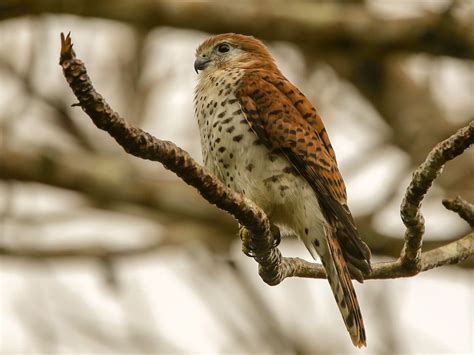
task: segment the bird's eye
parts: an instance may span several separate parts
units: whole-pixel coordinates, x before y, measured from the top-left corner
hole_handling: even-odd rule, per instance
[[[217,46],[217,51],[220,53],[225,53],[230,51],[230,45],[226,43],[222,43]]]

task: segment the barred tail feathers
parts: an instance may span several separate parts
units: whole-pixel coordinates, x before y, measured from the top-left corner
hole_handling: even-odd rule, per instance
[[[358,347],[366,346],[366,335],[362,317],[356,294],[352,284],[351,277],[339,243],[331,227],[325,226],[324,230],[327,242],[323,243],[315,240],[312,245],[305,243],[312,256],[315,257],[317,251],[325,268],[331,288],[347,329],[351,337],[353,344]]]

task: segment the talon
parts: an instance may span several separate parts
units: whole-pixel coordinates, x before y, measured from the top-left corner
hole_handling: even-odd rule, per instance
[[[280,231],[278,227],[272,224],[271,226],[271,230],[273,237],[272,248],[277,248],[281,242],[281,235]]]
[[[250,257],[255,257],[255,255],[249,246],[248,247],[249,241],[249,235],[248,231],[244,226],[240,226],[239,229],[239,235],[242,242],[242,252],[246,255]]]
[[[246,256],[251,257],[255,257],[255,255],[245,244],[244,242],[242,245],[242,251]]]

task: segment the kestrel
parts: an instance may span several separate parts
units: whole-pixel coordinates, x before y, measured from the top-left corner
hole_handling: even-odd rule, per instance
[[[313,258],[319,257],[326,271],[330,285],[354,345],[360,347],[366,345],[366,335],[356,295],[351,280],[351,276],[362,282],[364,274],[370,272],[370,250],[360,238],[348,207],[345,185],[337,165],[335,154],[320,116],[306,97],[282,75],[266,47],[258,40],[249,36],[230,33],[213,36],[198,46],[194,68],[199,72],[194,101],[195,111],[198,120],[204,162],[207,168],[229,187],[249,198],[265,211],[272,223],[284,231],[296,234],[304,243]]]

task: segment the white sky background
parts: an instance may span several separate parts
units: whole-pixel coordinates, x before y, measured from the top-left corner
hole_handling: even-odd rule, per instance
[[[99,263],[90,261],[50,262],[38,265],[0,258],[0,353],[141,353],[129,341],[134,332],[143,337],[137,342],[154,347],[185,352],[224,353],[234,350],[259,352],[267,348],[256,339],[252,348],[241,349],[234,334],[228,334],[214,314],[196,294],[195,288],[212,289],[222,302],[218,307],[226,310],[238,329],[247,337],[252,337],[248,322],[252,315],[239,313],[238,303],[245,303],[245,293],[229,281],[230,270],[215,268],[207,252],[191,244],[188,248],[166,250],[150,256],[124,260],[115,267],[121,285],[118,295],[105,286]],[[385,347],[379,335],[386,326],[392,329],[399,353],[416,354],[454,353],[469,354],[474,350],[474,281],[472,271],[445,267],[405,280],[371,281],[356,286],[367,330],[369,347],[356,353],[375,354]],[[44,225],[40,229],[20,227],[6,218],[0,228],[1,240],[9,243],[14,238],[21,238],[29,245],[33,237],[41,247],[92,243],[119,246],[136,245],[146,241],[145,235],[160,233],[160,226],[148,219],[94,210],[88,207],[79,195],[34,184],[14,184],[11,191],[3,183],[0,187],[0,201],[10,201],[9,205],[0,202],[0,212],[20,217],[44,216],[69,210],[72,217],[63,222]],[[142,128],[161,138],[173,141],[200,160],[200,149],[196,124],[193,119],[192,98],[196,78],[193,70],[194,50],[207,34],[171,29],[159,29],[152,32],[146,43],[146,71],[139,84],[152,90]],[[127,26],[108,21],[78,19],[74,17],[46,17],[47,25],[37,49],[41,54],[33,83],[44,95],[71,96],[58,66],[59,32],[71,30],[77,53],[86,63],[94,83],[115,110],[130,118],[134,111],[121,98],[120,64],[116,57],[126,60],[133,34]],[[296,49],[284,43],[275,43],[270,48],[284,74],[307,94],[322,113],[342,169],[362,150],[370,152],[391,133],[383,121],[349,84],[340,82],[330,67],[320,67],[306,80],[303,60]],[[240,245],[235,244],[233,259],[251,279],[251,284],[265,300],[282,331],[306,342],[317,341],[336,343],[347,353],[355,353],[337,310],[328,286],[324,281],[291,279],[276,287],[268,287],[258,277],[256,264],[240,252]],[[384,194],[384,187],[394,179],[400,183],[400,195],[378,216],[377,227],[384,232],[400,236],[403,229],[399,216],[399,203],[410,174],[400,178],[409,163],[403,152],[394,147],[386,147],[376,155],[363,174],[346,177],[351,208],[356,215],[368,212]],[[14,125],[13,136],[1,137],[15,148],[25,144],[50,144],[65,150],[75,148],[46,124],[47,110],[37,102],[23,102],[21,86],[0,70],[0,113],[24,110]],[[455,114],[472,112],[472,69],[450,59],[440,60],[434,73],[426,63],[431,59],[421,56],[407,62],[407,68],[417,80],[442,82],[445,92],[436,95],[444,109]],[[27,52],[35,27],[28,20],[0,21],[0,56],[8,58],[20,72],[25,69]],[[438,198],[423,205],[429,237],[441,237],[462,232],[466,228],[456,215],[443,209]],[[66,327],[72,317],[94,325],[92,332],[110,340],[108,347],[88,340],[87,330],[82,334]],[[116,151],[115,143],[86,120],[78,108],[74,115],[105,150]],[[283,244],[283,253],[308,258],[306,251],[298,244],[288,241]],[[212,271],[204,277],[194,270],[196,259]],[[387,309],[391,319],[379,319],[378,307]],[[393,2],[389,2],[387,14],[395,13]],[[31,338],[32,330],[39,330],[40,338]],[[372,1],[374,8],[383,8],[378,1]],[[25,325],[24,315],[35,320]],[[400,13],[409,12],[404,4]]]

